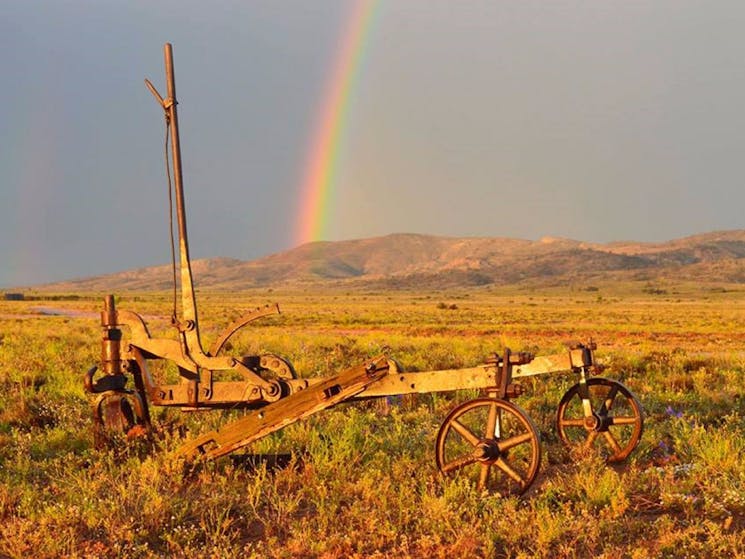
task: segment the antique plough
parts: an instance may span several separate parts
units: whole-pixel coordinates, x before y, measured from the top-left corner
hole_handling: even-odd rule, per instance
[[[173,63],[171,45],[164,45],[167,88],[166,99],[146,79],[146,84],[165,112],[172,162],[167,165],[173,174],[179,240],[181,312],[177,317],[175,284],[176,266],[173,244],[175,339],[152,337],[144,320],[138,313],[116,309],[113,295],[106,296],[101,317],[103,332],[100,372],[96,366],[85,375],[85,386],[93,401],[95,427],[98,434],[151,430],[150,406],[170,406],[186,410],[245,409],[246,414],[217,430],[206,432],[185,443],[178,451],[189,459],[198,455],[215,458],[229,454],[296,421],[337,404],[358,399],[479,388],[485,395],[458,405],[446,416],[436,437],[436,464],[443,473],[469,476],[480,488],[504,494],[525,492],[537,476],[541,459],[540,435],[527,413],[511,401],[524,392],[515,379],[557,372],[572,372],[579,378],[560,400],[556,423],[559,437],[566,445],[598,450],[611,462],[625,460],[637,445],[643,428],[642,408],[633,394],[618,381],[590,376],[600,370],[594,356],[595,344],[575,344],[561,354],[537,357],[527,353],[514,353],[507,349],[486,359],[484,364],[471,368],[405,373],[395,361],[383,355],[343,371],[316,378],[299,378],[291,364],[278,355],[268,354],[234,357],[222,354],[230,337],[251,321],[280,312],[277,305],[254,309],[231,324],[206,351],[201,342],[187,237]],[[175,365],[180,379],[174,383],[159,383],[148,365],[160,361]],[[126,387],[130,376],[134,387]]]

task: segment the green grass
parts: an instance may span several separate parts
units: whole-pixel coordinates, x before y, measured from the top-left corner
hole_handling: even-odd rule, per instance
[[[442,478],[434,465],[434,441],[440,423],[454,406],[476,395],[471,391],[345,404],[295,424],[251,446],[251,453],[293,452],[293,465],[280,470],[246,469],[227,459],[190,465],[175,456],[183,430],[198,431],[224,424],[235,412],[191,414],[160,408],[152,410],[159,429],[156,449],[121,439],[104,451],[93,448],[90,404],[82,389],[82,375],[100,356],[100,329],[95,318],[32,315],[34,306],[49,306],[98,312],[101,302],[90,296],[71,301],[0,303],[0,557],[443,557],[684,557],[745,555],[745,370],[744,292],[731,285],[722,291],[691,285],[666,286],[666,294],[644,292],[644,284],[600,285],[597,291],[554,288],[524,292],[487,289],[425,293],[399,292],[256,292],[237,294],[200,293],[201,329],[205,347],[243,310],[278,300],[283,314],[253,323],[231,340],[231,354],[269,351],[289,357],[302,376],[322,375],[353,365],[384,350],[412,371],[476,365],[503,347],[546,354],[561,351],[565,340],[595,338],[608,377],[624,382],[642,402],[646,415],[643,439],[626,463],[609,467],[594,455],[569,452],[560,445],[553,424],[557,403],[574,381],[570,374],[525,379],[526,394],[517,399],[542,432],[544,456],[539,478],[523,498],[482,495],[463,478]],[[118,307],[142,313],[156,335],[171,337],[169,294],[122,295]]]

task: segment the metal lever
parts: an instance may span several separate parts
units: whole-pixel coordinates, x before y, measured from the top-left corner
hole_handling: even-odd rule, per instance
[[[165,101],[153,85],[148,79],[145,79],[145,84],[156,99],[163,108],[166,109]]]

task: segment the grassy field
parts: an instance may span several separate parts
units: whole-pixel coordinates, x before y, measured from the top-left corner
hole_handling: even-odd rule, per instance
[[[576,381],[570,374],[542,376],[522,381],[528,392],[515,401],[528,412],[542,434],[543,462],[538,479],[524,496],[504,498],[482,494],[463,479],[441,477],[434,463],[434,442],[440,423],[455,405],[477,395],[460,392],[345,404],[293,425],[251,446],[252,453],[293,452],[293,465],[280,470],[248,469],[228,459],[192,466],[174,457],[183,436],[227,422],[234,412],[191,414],[159,408],[152,410],[159,429],[155,451],[139,441],[120,441],[108,450],[93,449],[90,405],[82,387],[82,375],[100,357],[99,297],[82,294],[75,300],[0,301],[0,557],[450,557],[745,557],[745,287],[721,285],[627,283],[578,287],[430,292],[261,291],[237,294],[199,293],[201,329],[205,347],[243,310],[276,300],[283,313],[251,324],[231,342],[233,355],[270,351],[288,357],[302,376],[325,375],[386,351],[409,371],[474,366],[505,347],[545,355],[563,351],[565,341],[595,339],[606,376],[624,382],[637,396],[645,409],[645,431],[638,447],[625,463],[610,467],[595,455],[570,453],[560,445],[553,423],[561,395]],[[120,296],[117,306],[143,314],[155,335],[172,337],[169,294]]]

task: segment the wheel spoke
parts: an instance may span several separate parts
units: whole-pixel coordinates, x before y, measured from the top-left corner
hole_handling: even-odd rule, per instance
[[[560,424],[564,426],[569,426],[584,427],[585,423],[585,421],[583,418],[579,419],[575,419],[571,418],[573,419],[562,419],[560,420]]]
[[[603,434],[606,440],[611,448],[615,454],[619,454],[623,451],[618,442],[612,434],[608,431],[604,431]]]
[[[597,431],[590,431],[586,440],[583,446],[587,449],[591,448],[596,439],[598,434]]]
[[[479,477],[478,488],[482,490],[486,489],[490,470],[490,465],[485,463],[484,462],[481,466],[480,476]]]
[[[495,462],[496,466],[510,477],[514,481],[520,485],[521,488],[525,484],[525,480],[521,477],[519,473],[514,470],[504,459],[500,458]]]
[[[495,431],[497,422],[497,404],[494,402],[490,404],[489,409],[488,417],[484,435],[486,439],[494,439],[495,435]]]
[[[475,435],[464,425],[457,420],[453,420],[451,423],[452,428],[459,434],[469,443],[473,446],[477,445],[480,439]]]
[[[471,455],[468,455],[452,461],[446,464],[442,467],[442,471],[446,474],[461,468],[477,462],[477,458]]]
[[[635,424],[639,421],[637,417],[627,416],[617,416],[612,418],[612,425],[630,425]]]
[[[532,435],[528,432],[520,435],[513,436],[498,442],[497,444],[500,451],[504,451],[524,443],[532,440]]]
[[[614,401],[619,389],[617,385],[613,384],[608,393],[604,402],[599,411],[599,415],[604,415],[608,413],[611,409],[613,405]]]

